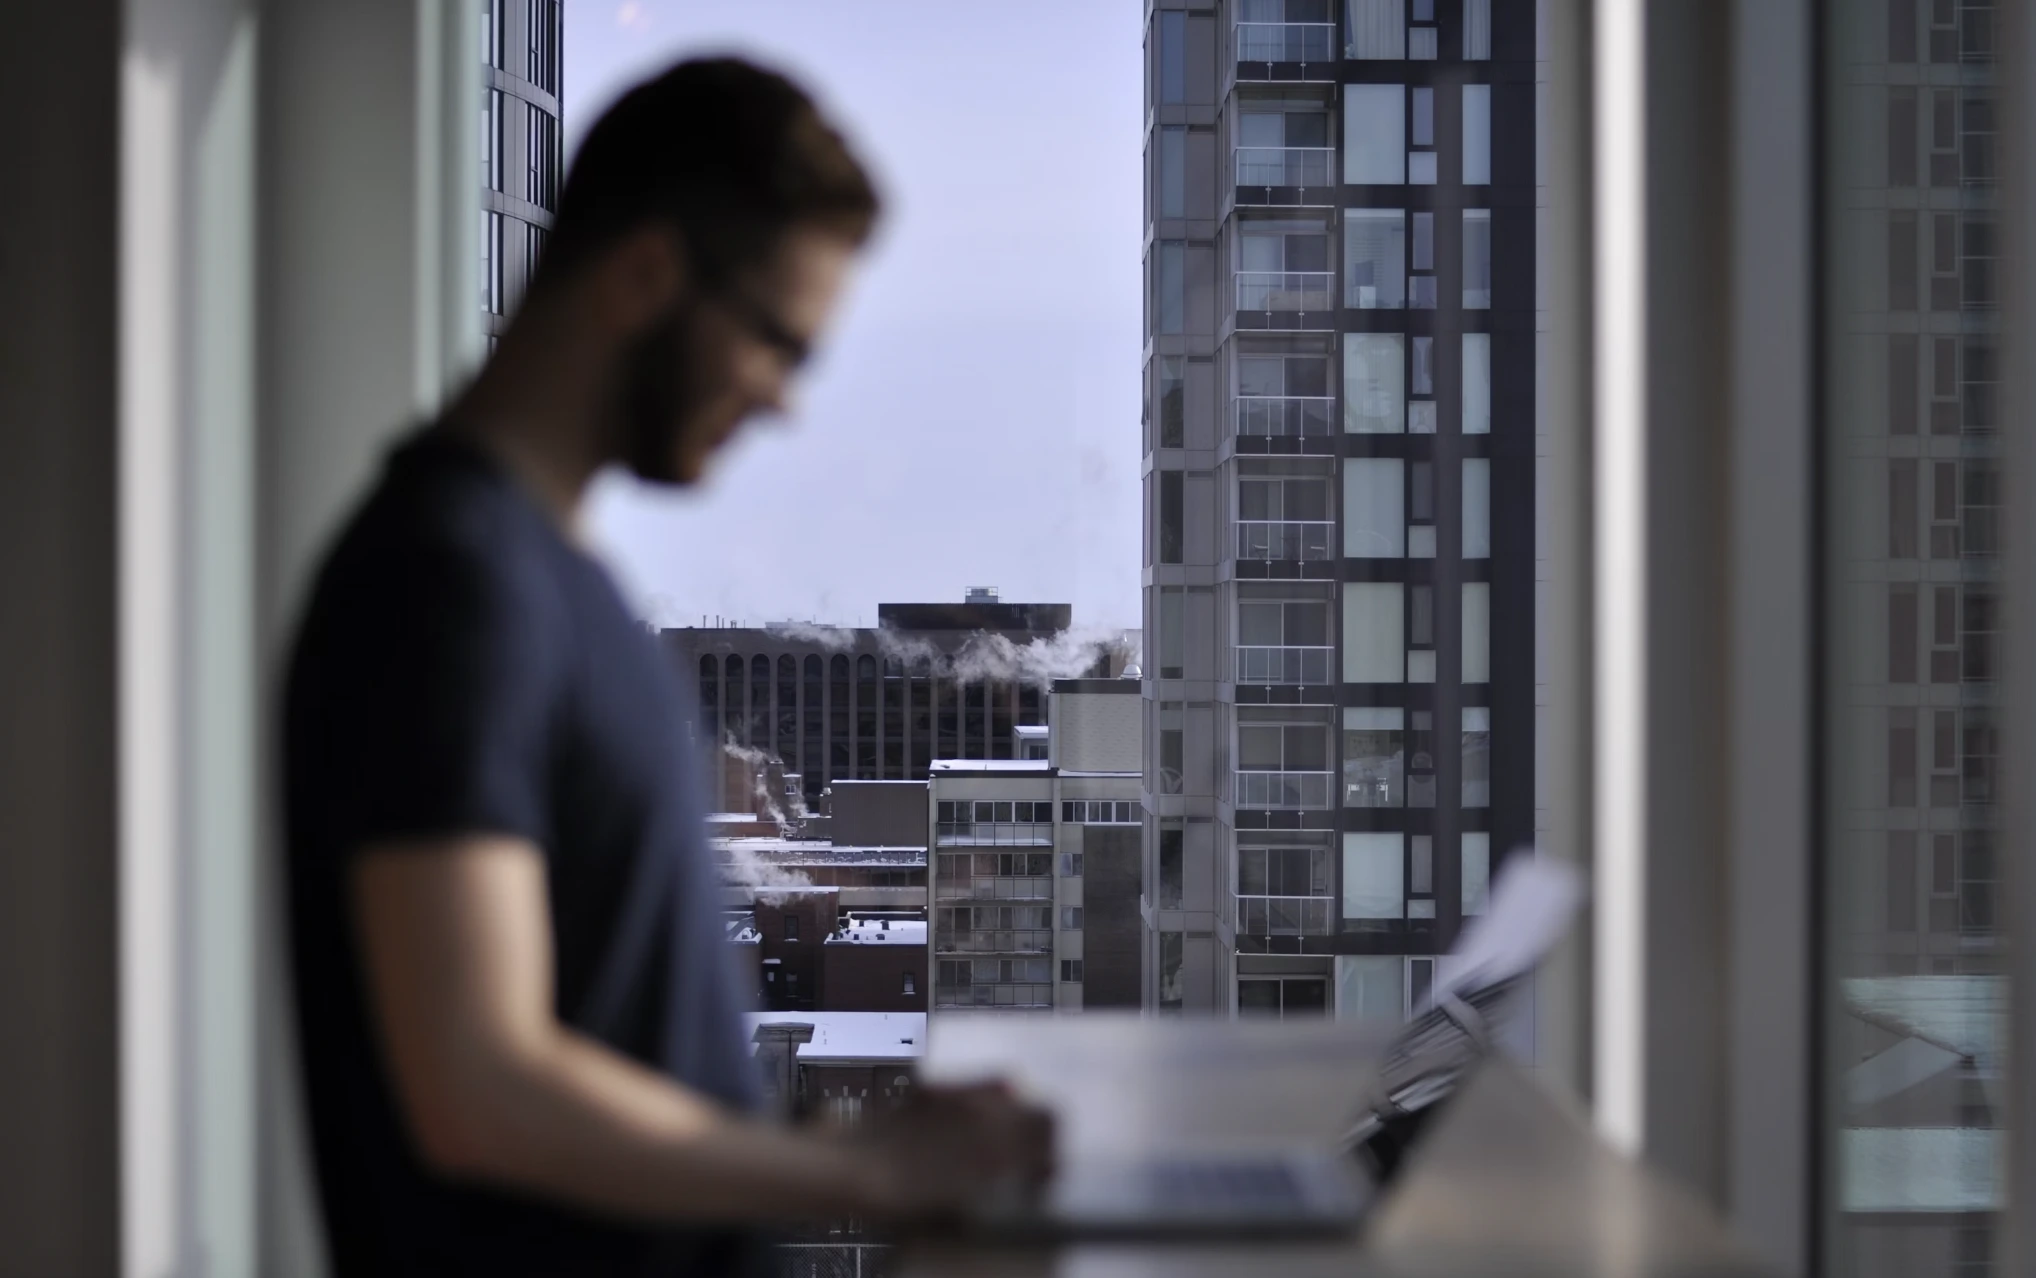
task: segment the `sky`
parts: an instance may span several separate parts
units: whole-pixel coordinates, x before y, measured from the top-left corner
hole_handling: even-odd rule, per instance
[[[591,504],[590,531],[640,612],[663,625],[699,625],[702,618],[874,625],[878,602],[960,600],[969,586],[996,586],[1006,601],[1072,603],[1077,625],[1136,627],[1139,620],[1141,0],[570,0],[565,6],[565,127],[569,152],[606,103],[635,80],[689,54],[736,51],[791,73],[811,90],[874,170],[888,215],[789,419],[754,423],[696,493],[659,492],[614,474],[603,479]]]

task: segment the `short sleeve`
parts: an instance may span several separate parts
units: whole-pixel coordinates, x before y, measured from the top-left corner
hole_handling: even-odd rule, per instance
[[[429,545],[362,557],[326,583],[307,621],[292,679],[288,732],[293,801],[315,825],[318,844],[345,853],[385,840],[504,833],[546,844],[550,825],[547,797],[550,730],[560,684],[555,602],[541,573],[476,548]]]

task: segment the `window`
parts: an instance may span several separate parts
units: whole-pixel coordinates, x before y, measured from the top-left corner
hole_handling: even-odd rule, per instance
[[[1064,906],[1062,913],[1062,928],[1070,930],[1080,930],[1083,925],[1083,909],[1079,906]]]
[[[484,65],[493,68],[502,68],[503,0],[480,0],[482,49]]]
[[[1964,186],[1991,185],[1997,180],[1995,102],[1990,95],[1967,94],[1961,98],[1961,115],[1959,136],[1960,180]]]
[[[1434,526],[1434,463],[1427,461],[1415,461],[1410,464],[1408,495],[1409,503],[1408,554],[1410,558],[1434,558],[1436,554],[1436,530]]]
[[[1398,707],[1348,707],[1342,710],[1344,807],[1349,808],[1398,808],[1404,805],[1404,733],[1405,711]]]
[[[1916,89],[1905,86],[1891,86],[1888,90],[1887,117],[1887,181],[1890,188],[1910,188],[1918,185],[1918,156],[1919,144],[1918,113],[1919,107]]]
[[[1464,185],[1487,185],[1491,183],[1491,86],[1474,84],[1464,86],[1462,97],[1462,181]]]
[[[1405,431],[1404,392],[1405,360],[1404,338],[1397,334],[1344,333],[1343,340],[1345,408],[1344,429],[1348,433],[1399,434]]]
[[[1062,982],[1071,983],[1081,983],[1083,979],[1083,959],[1062,959],[1060,965],[1061,971],[1060,978]]]
[[[1461,806],[1467,809],[1488,808],[1491,802],[1490,781],[1490,761],[1491,713],[1488,707],[1466,706],[1462,708],[1461,757]]]
[[[1320,601],[1242,600],[1237,604],[1238,681],[1252,683],[1328,683],[1329,605]]]
[[[1482,61],[1491,59],[1491,0],[1463,0],[1463,47],[1462,56],[1465,61]]]
[[[1462,585],[1461,620],[1462,658],[1461,682],[1469,684],[1490,682],[1490,585],[1483,582],[1469,582]]]
[[[498,89],[484,89],[481,119],[482,133],[481,150],[483,187],[488,190],[500,191],[502,186],[502,95]]]
[[[1461,339],[1461,395],[1462,411],[1461,432],[1466,435],[1488,434],[1491,430],[1491,335],[1486,333],[1464,333]]]
[[[556,117],[533,104],[526,104],[527,134],[527,176],[525,196],[529,202],[549,211],[556,211],[559,147]]]
[[[1160,357],[1158,370],[1159,432],[1158,446],[1165,448],[1180,448],[1184,441],[1185,361],[1180,357]]]
[[[1948,88],[1933,90],[1927,100],[1930,104],[1930,135],[1929,184],[1933,187],[1954,187],[1958,185],[1959,166],[1957,148],[1956,92]]]
[[[1176,587],[1162,587],[1158,593],[1158,678],[1175,679],[1184,677],[1184,617],[1185,591]]]
[[[1159,172],[1160,205],[1159,216],[1167,218],[1181,218],[1186,216],[1186,128],[1169,126],[1160,129]]]
[[[1163,105],[1186,102],[1185,71],[1185,14],[1178,11],[1164,11],[1159,16],[1159,100]]]
[[[1183,562],[1184,531],[1184,471],[1168,470],[1159,473],[1159,516],[1158,561],[1164,564],[1179,564]]]
[[[1890,931],[1913,932],[1917,930],[1918,911],[1917,906],[1918,895],[1917,834],[1912,830],[1891,830],[1886,832],[1886,903],[1887,925]]]
[[[528,0],[527,19],[528,49],[526,78],[539,89],[555,96],[559,94],[561,86],[559,50],[561,9],[560,0]]]
[[[1326,733],[1320,726],[1309,724],[1244,724],[1237,728],[1237,765],[1239,772],[1326,772],[1328,765]]]
[[[1168,824],[1160,827],[1157,857],[1158,889],[1158,907],[1162,909],[1183,909],[1184,873],[1184,829],[1178,825]]]
[[[1913,559],[1918,557],[1918,464],[1914,458],[1898,458],[1889,462],[1888,516],[1889,524],[1888,556],[1892,559]]]
[[[1160,1012],[1179,1012],[1183,1005],[1181,968],[1183,964],[1183,934],[1178,931],[1161,931],[1157,938],[1157,1001]]]
[[[1481,915],[1487,910],[1489,899],[1490,860],[1490,835],[1484,832],[1465,832],[1460,836],[1461,856],[1461,911],[1467,917]]]
[[[1357,309],[1398,309],[1404,306],[1406,277],[1405,256],[1405,214],[1398,210],[1345,209],[1345,306]]]
[[[1406,44],[1405,0],[1348,0],[1346,57],[1355,60],[1404,60]]]
[[[1063,877],[1081,877],[1083,873],[1083,853],[1062,853],[1060,857],[1060,872]]]
[[[1467,559],[1490,558],[1492,551],[1490,499],[1491,487],[1491,461],[1486,458],[1465,458],[1461,464],[1462,492],[1462,558]]]
[[[1405,554],[1406,529],[1404,511],[1404,464],[1399,458],[1351,458],[1344,461],[1344,556],[1354,558],[1402,558]]]
[[[1400,185],[1406,182],[1406,88],[1392,84],[1377,85],[1351,84],[1345,86],[1344,182],[1357,185]]]
[[[1889,434],[1897,436],[1917,434],[1919,419],[1918,404],[1920,385],[1918,366],[1919,346],[1917,337],[1912,334],[1893,334],[1888,337],[1887,366],[1887,381]]]
[[[901,995],[910,996],[916,994],[916,976],[912,971],[908,970],[902,973],[901,990]]]
[[[1159,767],[1158,781],[1161,793],[1180,794],[1184,784],[1184,755],[1183,702],[1160,702],[1158,713]]]
[[[1887,234],[1887,287],[1888,309],[1899,312],[1917,310],[1918,238],[1917,216],[1914,212],[1896,211],[1888,213]]]
[[[1177,334],[1185,331],[1184,287],[1185,241],[1160,241],[1157,245],[1153,282],[1154,294],[1152,310],[1155,321],[1155,332],[1162,334]]]
[[[800,921],[798,915],[788,913],[783,916],[783,939],[788,942],[796,942],[800,940]]]
[[[1413,896],[1425,896],[1433,893],[1433,837],[1429,835],[1415,835],[1410,837],[1410,870],[1408,890]]]
[[[1463,271],[1463,306],[1468,309],[1489,309],[1492,303],[1491,215],[1488,210],[1466,209],[1463,215],[1462,267]]]
[[[1889,62],[1897,64],[1912,64],[1918,61],[1918,23],[1917,0],[1888,0],[1887,14],[1888,18],[1887,45]]]
[[[1405,915],[1404,876],[1405,836],[1398,832],[1344,832],[1343,837],[1343,880],[1342,917],[1347,920],[1402,919]]]
[[[1402,586],[1398,583],[1352,582],[1343,584],[1343,680],[1348,683],[1402,683],[1405,679],[1404,606]]]
[[[535,276],[542,262],[543,252],[549,236],[549,229],[532,223],[524,223],[525,251],[525,288]],[[789,695],[782,700],[787,713],[793,700]],[[792,762],[791,756],[787,755],[786,762]]]
[[[485,313],[501,314],[503,307],[502,270],[502,214],[488,211],[483,213],[482,256],[481,270],[482,284],[482,305]]]

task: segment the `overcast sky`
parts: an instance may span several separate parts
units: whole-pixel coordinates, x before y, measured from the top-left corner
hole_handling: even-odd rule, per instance
[[[573,0],[565,6],[565,120],[569,149],[608,101],[635,79],[687,54],[735,50],[798,76],[839,120],[877,173],[890,213],[832,338],[802,387],[793,420],[754,425],[697,494],[671,497],[610,478],[594,500],[593,531],[642,611],[666,624],[698,624],[701,616],[873,624],[879,601],[959,600],[969,585],[997,586],[1006,600],[1072,602],[1077,624],[1135,626],[1139,618],[1140,0]]]

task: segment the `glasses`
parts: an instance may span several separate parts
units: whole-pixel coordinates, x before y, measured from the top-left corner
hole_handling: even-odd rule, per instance
[[[757,338],[776,352],[788,370],[796,370],[807,363],[812,353],[810,342],[789,328],[768,308],[741,288],[732,286],[716,290],[712,298],[734,314],[737,320]]]

